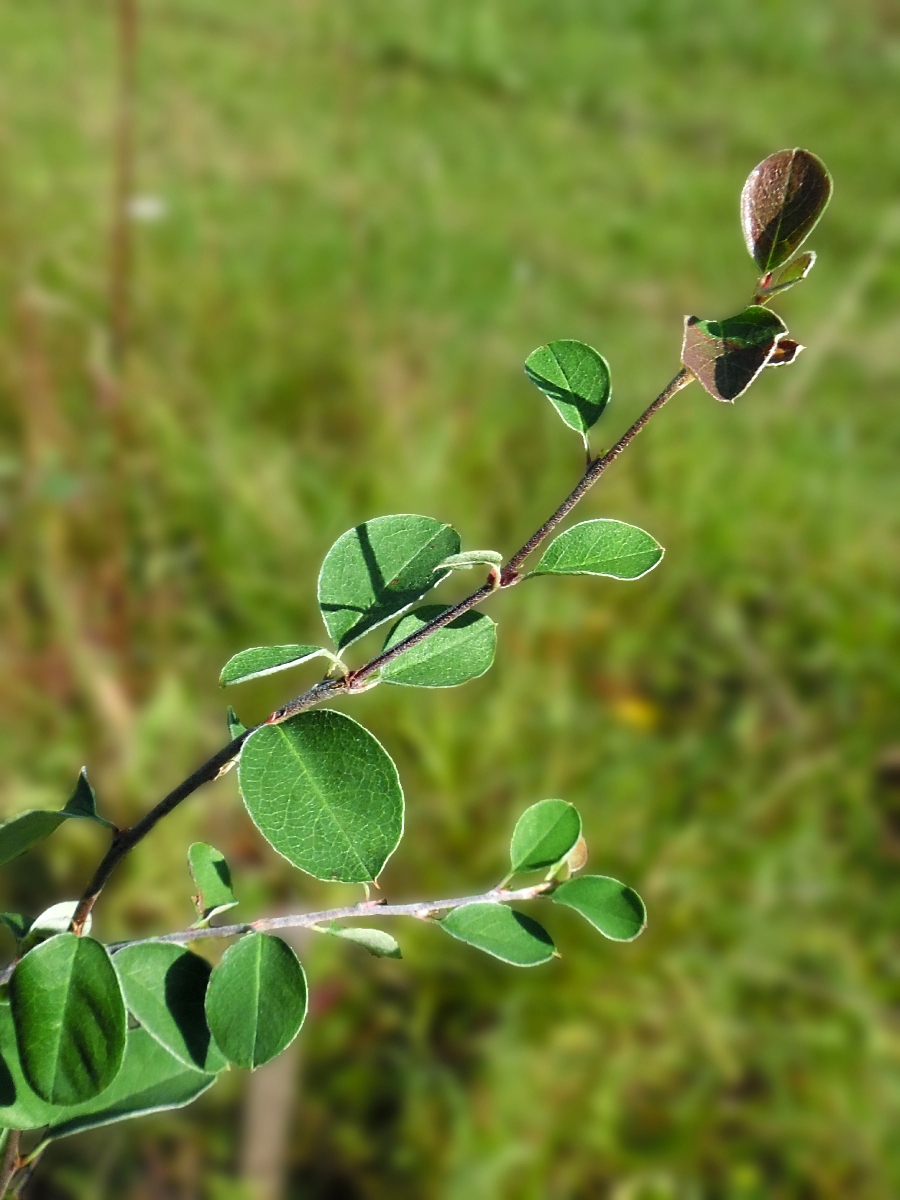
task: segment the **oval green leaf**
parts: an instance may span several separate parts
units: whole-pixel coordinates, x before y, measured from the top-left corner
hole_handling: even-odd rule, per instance
[[[767,302],[774,296],[788,290],[797,283],[805,279],[816,262],[816,252],[809,250],[774,271],[766,273],[759,281],[755,303]]]
[[[403,795],[396,766],[376,738],[351,718],[328,709],[303,713],[279,725],[263,725],[245,743],[239,763],[239,783],[248,812],[267,841],[292,864],[320,879],[361,883],[374,881],[401,838],[403,827]]]
[[[586,438],[589,429],[596,423],[609,401],[611,392],[609,367],[605,359],[593,348],[576,340],[562,339],[541,347],[531,353],[525,363],[525,370],[528,377],[550,400],[566,424]]]
[[[565,858],[581,836],[582,824],[578,810],[571,804],[559,799],[549,799],[537,803],[528,808],[519,819],[513,833],[510,846],[510,860],[512,873],[540,870],[550,868]]]
[[[634,890],[614,879],[603,876],[582,876],[563,883],[551,894],[554,902],[576,910],[607,938],[618,941],[630,941],[636,938],[647,925],[646,909],[641,898]]]
[[[230,869],[223,854],[209,844],[198,842],[190,846],[188,852],[188,864],[197,892],[193,899],[200,921],[206,924],[214,916],[235,907],[238,902],[233,892]]]
[[[723,402],[732,402],[745,392],[769,361],[779,341],[787,332],[787,328],[778,316],[762,305],[752,305],[736,316],[720,321],[709,321],[690,316],[685,318],[682,361],[710,395]]]
[[[206,996],[206,1015],[216,1044],[230,1062],[242,1068],[255,1069],[279,1054],[293,1041],[302,1026],[307,1006],[307,989],[304,971],[294,952],[282,939],[264,934],[249,934],[231,946],[213,972]]]
[[[786,262],[807,238],[825,210],[832,193],[831,177],[823,161],[807,150],[797,148],[778,152],[766,158],[752,171],[743,188],[741,198],[741,224],[748,251],[761,271],[769,272]]]
[[[451,526],[424,516],[404,514],[375,518],[343,534],[328,552],[322,566],[318,583],[318,599],[326,628],[339,647],[345,647],[385,621],[402,612],[440,582],[448,573],[435,570],[444,559],[460,551],[460,537]]]
[[[549,545],[533,575],[559,574],[563,575],[584,574],[607,576],[622,580],[634,580],[646,574],[662,560],[664,550],[653,537],[636,526],[610,519],[595,519],[577,524],[556,537]]]
[[[375,928],[367,927],[344,927],[334,922],[322,931],[341,939],[352,942],[366,949],[372,956],[379,957],[402,958],[400,946],[394,938],[386,932]]]
[[[536,966],[546,962],[556,954],[555,945],[546,930],[533,919],[502,904],[483,902],[465,905],[452,910],[439,924],[450,935],[509,964],[524,967]]]
[[[93,939],[64,932],[32,949],[18,964],[10,980],[9,993],[18,1051],[24,1074],[36,1094],[50,1104],[71,1105],[90,1100],[111,1085],[122,1063],[126,1038],[126,1011],[119,981],[105,948]]]
[[[206,960],[179,946],[161,943],[125,946],[112,957],[123,989],[127,1009],[147,1032],[185,1065],[206,1072],[217,1072],[226,1066],[225,1060],[212,1042],[205,1014],[205,996],[212,968]]]
[[[233,656],[222,669],[219,679],[220,686],[225,687],[265,676],[294,667],[317,657],[333,657],[329,651],[315,646],[291,644],[268,647],[256,647],[245,650]]]
[[[434,688],[458,686],[484,674],[492,665],[496,648],[496,623],[484,614],[470,611],[388,663],[381,669],[380,676],[384,682],[401,685]],[[392,628],[384,644],[385,651],[413,634],[447,610],[444,606],[424,606],[404,617]]]

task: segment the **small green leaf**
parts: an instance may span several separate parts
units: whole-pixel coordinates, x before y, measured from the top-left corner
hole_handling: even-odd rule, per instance
[[[8,1006],[0,1006],[0,1122],[11,1128],[36,1129],[47,1127],[44,1137],[56,1138],[148,1113],[180,1107],[190,1102],[215,1082],[216,1076],[190,1069],[171,1055],[142,1028],[129,1031],[123,1064],[113,1083],[98,1097],[79,1105],[61,1107],[48,1104],[37,1096],[24,1078],[16,1049],[12,1020]]]
[[[322,566],[318,583],[318,598],[324,621],[330,635],[341,649],[349,645],[370,630],[408,608],[446,576],[434,570],[444,559],[459,552],[460,536],[448,525],[427,517],[415,515],[393,515],[370,520],[343,534],[328,552]]]
[[[611,391],[609,366],[606,361],[595,349],[579,341],[565,339],[555,341],[532,352],[524,364],[527,376],[550,400],[566,424],[586,438],[589,430],[600,417],[610,398]]]
[[[761,271],[770,272],[784,263],[796,252],[812,231],[826,208],[832,193],[832,181],[825,164],[811,152],[799,148],[777,152],[759,163],[747,179],[741,194],[741,223],[748,251]]]
[[[376,738],[355,721],[339,712],[319,710],[307,712],[281,724],[260,726],[245,742],[239,764],[240,787],[249,814],[271,846],[301,870],[321,879],[363,883],[374,881],[399,842],[403,827],[403,795],[396,766]]]
[[[229,948],[212,974],[206,997],[206,1015],[215,1041],[228,1060],[240,1068],[255,1069],[279,1054],[293,1041],[303,1023],[307,1006],[307,988],[303,968],[291,948],[279,938],[263,934],[249,934]]]
[[[247,728],[242,724],[231,706],[229,706],[227,710],[226,718],[230,736],[232,740],[247,732]]]
[[[62,810],[30,810],[20,814],[0,826],[0,865],[6,863],[29,849],[33,845],[49,836],[69,818],[88,818],[110,828],[115,828],[112,823],[97,814],[94,794],[86,775],[86,769],[82,768],[73,793]]]
[[[782,293],[806,278],[816,261],[816,252],[811,250],[805,252],[776,270],[765,274],[758,283],[755,303],[765,303],[777,294]]]
[[[93,939],[64,932],[31,950],[17,965],[10,981],[10,1000],[18,1050],[24,1074],[39,1097],[52,1104],[71,1105],[91,1099],[110,1086],[122,1063],[126,1037],[126,1011],[119,981],[105,948]]]
[[[498,567],[502,565],[503,557],[501,553],[490,550],[472,550],[449,556],[439,563],[435,570],[468,570],[480,565],[486,565],[492,567]]]
[[[61,933],[68,932],[79,901],[63,901],[52,906],[43,912],[30,923],[29,929],[22,942],[20,950],[23,955],[35,946]],[[88,915],[83,928],[84,933],[90,933],[92,925],[92,916]]]
[[[355,943],[363,947],[371,954],[376,957],[402,958],[400,946],[394,938],[386,932],[375,928],[361,927],[344,927],[333,921],[328,927],[320,930],[338,938]]]
[[[458,686],[484,674],[492,665],[496,647],[496,624],[485,614],[469,611],[381,668],[381,679],[387,683],[431,688]],[[423,606],[404,617],[392,628],[384,645],[385,651],[418,631],[446,610],[445,606]]]
[[[541,870],[554,866],[564,858],[575,845],[581,835],[582,823],[577,809],[570,803],[557,799],[548,799],[530,806],[519,819],[512,836],[510,848],[511,873]]]
[[[205,959],[177,945],[151,943],[124,947],[113,955],[113,963],[123,988],[127,1008],[147,1032],[185,1065],[206,1072],[215,1072],[225,1068],[226,1062],[212,1041],[206,1020],[204,1002],[212,967]]]
[[[8,913],[0,913],[0,922],[8,928],[13,934],[17,942],[21,941],[27,934],[31,926],[32,922],[30,918],[16,913],[6,912]]]
[[[736,316],[720,321],[707,321],[691,316],[685,318],[682,361],[710,395],[723,402],[732,402],[746,390],[766,365],[780,340],[787,332],[787,328],[777,315],[761,305],[752,305]]]
[[[552,900],[556,903],[575,909],[606,937],[618,941],[632,941],[643,931],[647,922],[645,906],[639,895],[632,889],[614,879],[603,876],[581,876],[563,883],[552,894]]]
[[[441,928],[452,936],[509,964],[524,967],[535,966],[546,962],[557,953],[554,944],[546,930],[531,918],[502,904],[486,903],[473,903],[454,909],[439,922]]]
[[[654,568],[663,557],[664,551],[652,536],[635,526],[611,519],[596,519],[580,523],[563,532],[550,543],[533,575],[560,574],[564,575],[583,574],[607,576],[622,580],[633,580],[641,577]]]
[[[86,767],[82,767],[78,780],[71,796],[62,811],[65,816],[91,819],[111,829],[115,829],[115,825],[98,814],[96,804],[96,797],[87,777]]]
[[[203,923],[208,923],[211,918],[236,906],[238,902],[233,893],[230,869],[222,853],[207,843],[197,842],[189,846],[188,861],[190,872],[197,890],[197,895],[193,897],[198,916]]]
[[[334,656],[326,649],[313,646],[292,644],[268,647],[256,647],[245,650],[233,656],[222,669],[219,679],[220,686],[225,687],[262,677],[294,667],[317,657],[327,657],[333,660]]]

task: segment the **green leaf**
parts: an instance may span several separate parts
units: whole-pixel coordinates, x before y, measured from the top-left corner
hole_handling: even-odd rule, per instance
[[[484,614],[469,611],[381,668],[381,679],[387,683],[431,688],[456,686],[483,675],[492,665],[496,647],[496,623]],[[391,629],[383,648],[387,650],[418,631],[447,610],[444,606],[424,606],[404,617]]]
[[[451,570],[468,570],[480,565],[486,565],[492,567],[498,567],[502,565],[503,557],[501,553],[490,550],[473,550],[446,557],[434,570],[446,569]]]
[[[378,625],[405,610],[446,576],[435,570],[444,559],[460,551],[460,536],[448,525],[427,517],[414,515],[393,515],[370,520],[343,534],[329,551],[322,565],[318,583],[318,598],[324,621],[329,633],[341,649]]]
[[[232,740],[247,732],[247,728],[242,724],[231,706],[229,706],[227,710],[226,718],[230,736]]]
[[[609,366],[606,361],[595,349],[579,341],[565,339],[555,341],[532,352],[524,364],[527,376],[550,400],[566,424],[586,438],[589,430],[600,417],[610,398],[611,391]]]
[[[62,812],[65,816],[91,819],[111,829],[116,829],[114,824],[98,814],[96,804],[96,797],[87,777],[86,767],[82,767],[78,780],[72,793]]]
[[[665,552],[652,536],[635,526],[611,519],[596,519],[580,523],[563,532],[550,543],[533,575],[559,574],[563,575],[584,574],[607,576],[622,580],[634,580],[646,574],[658,564]]]
[[[577,809],[570,803],[557,799],[548,799],[530,806],[519,819],[512,836],[510,848],[510,858],[512,873],[541,870],[554,866],[564,858],[575,845],[581,835],[582,823]]]
[[[122,985],[127,1009],[148,1033],[185,1065],[206,1072],[217,1072],[226,1066],[225,1060],[212,1042],[205,1014],[205,996],[212,968],[206,960],[180,946],[157,942],[124,947],[113,955],[113,963]]]
[[[394,938],[386,932],[375,928],[361,927],[344,927],[333,921],[328,927],[321,930],[332,936],[355,943],[363,947],[371,954],[376,957],[402,958],[400,946]]]
[[[825,210],[832,193],[832,181],[825,164],[811,152],[799,148],[777,152],[765,159],[752,171],[743,188],[741,198],[741,224],[748,251],[761,271],[770,272],[788,260],[807,238]]]
[[[20,949],[23,954],[42,942],[61,933],[68,932],[79,901],[62,901],[45,910],[30,923],[28,931],[23,940]],[[90,933],[92,925],[92,916],[88,915],[83,930],[84,934]]]
[[[230,1062],[240,1067],[254,1069],[278,1055],[293,1041],[303,1023],[307,1006],[306,978],[302,966],[291,948],[280,938],[258,933],[245,936],[229,948],[212,974],[206,997],[206,1011],[210,1029],[218,1046]]]
[[[219,679],[220,686],[225,687],[265,676],[294,667],[317,657],[327,657],[333,660],[334,656],[326,649],[313,646],[292,644],[268,647],[256,647],[245,650],[233,656],[222,669]]]
[[[361,883],[375,881],[401,838],[403,826],[403,795],[396,766],[376,738],[350,717],[328,710],[309,711],[279,725],[263,725],[246,740],[239,763],[239,782],[245,804],[257,827],[273,848],[296,866],[317,878]]]
[[[439,922],[441,928],[455,938],[481,950],[509,964],[524,967],[539,965],[546,962],[556,954],[554,943],[544,928],[529,917],[502,904],[481,902],[462,906],[453,910]]]
[[[193,898],[200,920],[207,924],[211,918],[236,906],[238,902],[233,892],[230,869],[222,853],[207,843],[197,842],[190,846],[188,852],[188,865],[198,894]]]
[[[32,922],[30,918],[18,913],[6,912],[8,913],[0,913],[0,922],[8,928],[13,934],[17,942],[21,941],[27,934],[31,926]]]
[[[643,931],[647,922],[645,906],[639,895],[632,889],[614,879],[603,876],[581,876],[561,884],[552,894],[552,900],[556,903],[575,909],[606,937],[618,941],[631,941]]]
[[[806,278],[816,261],[816,252],[809,250],[776,270],[765,274],[758,283],[755,302],[759,303],[766,302],[774,296],[787,290]]]
[[[148,1113],[181,1107],[191,1102],[215,1081],[216,1076],[190,1069],[169,1053],[142,1028],[129,1031],[123,1064],[113,1083],[99,1096],[85,1103],[61,1108],[47,1104],[34,1093],[24,1077],[17,1052],[9,1007],[0,1007],[0,1122],[10,1128],[37,1129],[48,1127],[45,1136],[52,1139]]]
[[[777,315],[761,305],[752,305],[736,316],[720,321],[707,321],[691,316],[685,318],[682,361],[710,395],[723,402],[732,402],[746,390],[766,365],[780,340],[787,332],[787,328]]]
[[[18,964],[10,980],[9,993],[18,1050],[25,1076],[36,1093],[50,1104],[69,1105],[89,1100],[111,1085],[122,1063],[126,1038],[126,1011],[119,981],[105,948],[93,939],[63,932],[33,949]]]
[[[86,771],[83,767],[72,795],[62,810],[30,810],[20,814],[0,826],[0,865],[6,863],[29,849],[33,845],[49,836],[68,818],[88,818],[113,829],[113,824],[97,814],[94,793],[87,779]]]

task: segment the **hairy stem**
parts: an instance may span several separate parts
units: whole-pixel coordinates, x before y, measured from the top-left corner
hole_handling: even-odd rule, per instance
[[[683,367],[662,392],[626,431],[609,451],[590,462],[580,482],[551,516],[508,561],[497,576],[493,571],[486,583],[411,635],[342,678],[324,679],[271,714],[264,724],[278,724],[333,697],[365,690],[382,667],[487,599],[496,592],[520,582],[519,568],[572,510],[604,472],[662,407],[695,377]],[[179,785],[130,829],[119,831],[80,900],[72,922],[72,930],[80,934],[97,898],[117,865],[161,819],[204,784],[213,780],[237,757],[244,742],[254,730],[248,730],[216,754]],[[202,936],[225,936],[217,930]],[[405,910],[388,915],[414,915]],[[243,931],[254,926],[234,927]]]
[[[21,1131],[17,1130],[9,1130],[0,1163],[0,1198],[5,1197],[13,1176],[18,1168],[19,1162],[19,1150]]]

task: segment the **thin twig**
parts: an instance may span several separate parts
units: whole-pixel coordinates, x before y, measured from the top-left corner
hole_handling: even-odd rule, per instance
[[[636,420],[609,451],[589,464],[580,482],[553,514],[501,569],[499,583],[493,574],[486,583],[417,631],[342,678],[324,679],[271,714],[264,724],[279,724],[333,697],[364,690],[381,668],[487,599],[497,591],[513,586],[522,580],[518,570],[525,560],[565,518],[610,465],[624,450],[657,412],[695,377],[684,367],[644,412]],[[72,930],[80,934],[97,898],[117,865],[161,819],[204,784],[213,780],[237,757],[244,742],[254,730],[242,734],[211,758],[153,808],[132,828],[118,832],[83,895],[72,921]],[[224,936],[215,931],[202,936]],[[402,914],[410,915],[405,907]]]
[[[0,1166],[0,1198],[5,1197],[13,1176],[18,1168],[19,1162],[19,1150],[21,1131],[17,1130],[8,1130]]]

